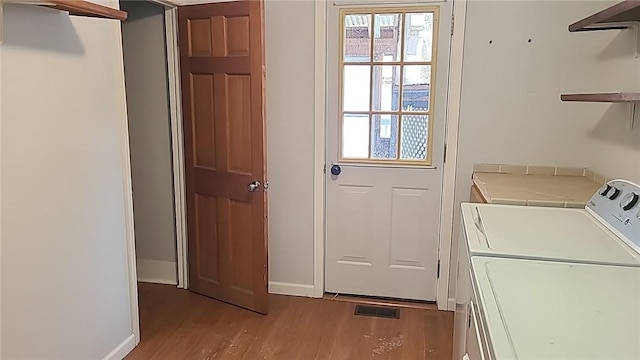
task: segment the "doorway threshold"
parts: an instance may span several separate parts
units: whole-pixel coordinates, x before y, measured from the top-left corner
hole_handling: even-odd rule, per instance
[[[322,299],[333,301],[349,302],[353,303],[377,306],[389,306],[403,308],[407,308],[427,310],[438,310],[436,303],[434,302],[389,298],[347,294],[329,293],[325,293]]]

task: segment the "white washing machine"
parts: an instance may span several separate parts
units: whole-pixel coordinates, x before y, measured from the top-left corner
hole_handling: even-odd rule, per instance
[[[473,340],[469,340],[465,354],[470,359],[533,359],[537,360],[602,359],[640,359],[640,267],[602,265],[489,257],[472,257],[473,281],[476,288],[473,313],[477,322],[468,334]]]
[[[587,359],[639,359],[640,353],[640,186],[621,180],[613,180],[595,194],[584,209],[543,208],[484,204],[463,204],[463,233],[466,240],[460,245],[454,336],[454,359]],[[622,342],[630,334],[636,341]]]

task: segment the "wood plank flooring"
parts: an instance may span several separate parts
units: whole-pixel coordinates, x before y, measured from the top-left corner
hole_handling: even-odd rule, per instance
[[[270,314],[264,316],[171,286],[140,283],[139,290],[141,333],[141,343],[127,358],[128,360],[147,359],[248,359],[281,360],[400,359],[404,360],[421,359],[452,359],[453,313],[419,309],[402,309],[400,319],[388,319],[354,316],[354,303],[274,295],[270,295]]]

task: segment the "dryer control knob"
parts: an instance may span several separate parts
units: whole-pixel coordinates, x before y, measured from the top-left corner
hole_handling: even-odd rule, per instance
[[[609,195],[609,199],[613,200],[615,199],[620,195],[621,191],[617,188],[614,187],[612,188],[613,192]]]
[[[606,184],[603,188],[601,192],[600,191],[600,195],[605,196],[607,196],[609,192],[612,188],[612,186],[608,184]]]
[[[620,203],[620,207],[625,211],[631,210],[633,208],[637,205],[640,199],[640,195],[637,194],[633,192],[632,192],[623,197],[623,198]]]

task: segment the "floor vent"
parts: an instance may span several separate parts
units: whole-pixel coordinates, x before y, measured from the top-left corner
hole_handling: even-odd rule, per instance
[[[385,307],[362,305],[356,305],[354,315],[359,316],[364,316],[384,318],[395,319],[400,319],[400,308]]]

